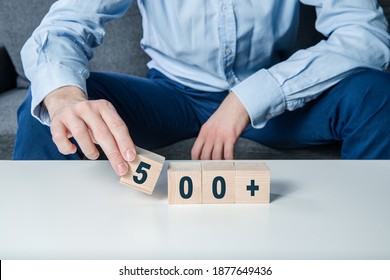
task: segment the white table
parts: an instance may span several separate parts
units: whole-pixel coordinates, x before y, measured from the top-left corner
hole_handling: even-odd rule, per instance
[[[0,161],[0,259],[390,259],[390,161],[266,161],[271,170],[271,204],[264,205],[167,205],[166,165],[153,195],[149,196],[119,184],[118,179],[107,162],[78,161],[66,162],[31,161],[24,162]]]

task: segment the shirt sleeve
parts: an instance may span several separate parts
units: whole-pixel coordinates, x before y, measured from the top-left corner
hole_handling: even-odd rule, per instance
[[[382,9],[375,0],[300,0],[305,4],[315,6],[317,15],[316,27],[327,39],[310,48],[298,51],[287,60],[277,64],[268,69],[262,69],[249,77],[232,89],[248,111],[253,128],[263,128],[268,120],[282,113],[286,110],[294,110],[305,105],[309,101],[315,98],[328,88],[350,75],[365,68],[378,69],[385,69],[389,66],[390,54],[390,39],[387,22]]]
[[[89,76],[89,72],[87,66],[88,60],[92,58],[93,54],[92,48],[102,44],[104,33],[103,25],[110,20],[123,16],[131,4],[132,0],[118,0],[112,1],[98,0],[94,1],[76,0],[61,0],[54,3],[38,27],[22,48],[21,55],[24,68],[26,75],[31,82],[32,100],[32,114],[44,124],[49,125],[50,121],[47,111],[42,102],[45,97],[52,91],[61,87],[70,85],[78,87],[86,93],[86,80]]]

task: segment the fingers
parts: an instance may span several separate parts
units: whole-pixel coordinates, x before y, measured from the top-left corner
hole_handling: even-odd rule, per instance
[[[60,153],[67,155],[75,153],[77,151],[77,147],[67,138],[71,137],[70,133],[71,134],[61,122],[53,122],[50,129],[51,129],[52,139],[53,141],[56,145]]]
[[[76,116],[71,116],[66,122],[67,126],[70,130],[71,131],[73,136],[83,152],[85,156],[89,159],[93,160],[98,158],[99,157],[99,153],[96,147],[91,138],[89,130],[85,122],[79,118],[75,117]]]
[[[224,155],[224,159],[227,160],[233,160],[234,158],[234,144],[230,142],[226,142],[224,145],[224,149],[223,151]]]
[[[233,159],[234,155],[234,145],[239,137],[250,123],[249,115],[245,108],[239,99],[235,96],[234,92],[231,91],[217,109],[203,125],[192,150],[192,159]]]
[[[216,137],[214,138],[210,137],[206,137],[206,140],[204,140],[204,137],[201,132],[195,142],[191,152],[191,156],[192,160],[221,160],[225,159],[226,160],[230,160],[234,159],[234,144],[228,139],[224,143],[220,138]]]
[[[233,160],[234,158],[234,144],[230,144],[229,142],[223,143],[222,143],[218,141],[214,143],[207,145],[205,143],[204,148],[201,152],[200,160]]]
[[[136,154],[136,150],[126,125],[120,117],[113,106],[109,102],[104,100],[90,101],[85,100],[77,103],[71,104],[58,111],[57,112],[51,122],[51,130],[54,142],[61,153],[66,154],[75,153],[77,149],[75,145],[69,141],[69,137],[74,137],[83,152],[88,159],[94,159],[98,158],[99,154],[95,144],[99,144],[109,160],[116,173],[120,176],[126,174],[129,168],[127,162],[134,160]]]
[[[54,142],[61,153],[66,154],[76,153],[77,147],[69,141],[69,137],[74,137],[86,157],[90,159],[95,159],[100,155],[95,144],[99,144],[107,156],[111,164],[118,175],[124,175],[128,169],[128,165],[126,161],[130,161],[134,159],[136,153],[135,146],[129,135],[128,129],[110,102],[104,100],[88,101],[82,91],[78,87],[67,86],[55,90],[46,97],[44,102],[48,109],[51,120],[51,130]]]
[[[100,146],[104,152],[113,168],[117,174],[121,176],[127,173],[128,169],[128,165],[121,152],[119,148],[115,138],[113,135],[115,133],[103,119],[102,115],[98,114],[86,114],[85,121],[91,131],[92,137]],[[133,158],[134,160],[135,154]]]
[[[53,122],[51,128],[52,138],[57,147],[61,153],[66,155],[76,153],[77,148],[68,138],[73,136],[85,155],[89,159],[96,159],[99,157],[99,153],[92,141],[90,135],[89,131],[86,125],[83,121],[73,116],[67,120],[65,124],[61,122]]]
[[[110,130],[106,124],[103,120],[100,120],[91,125],[91,129],[95,139],[99,144],[116,172],[119,176],[126,174],[128,170],[128,166],[121,154],[118,147],[116,142]]]
[[[202,160],[208,160],[212,159],[211,157],[213,149],[213,144],[214,143],[206,142],[203,147],[202,150],[200,158]]]
[[[103,105],[102,113],[102,117],[104,121],[107,125],[113,136],[118,146],[122,156],[125,160],[129,161],[133,161],[136,155],[136,151],[135,146],[131,138],[127,127],[123,120],[121,119],[116,110],[111,103],[108,103]]]
[[[204,142],[203,138],[199,135],[195,142],[191,151],[191,156],[192,160],[199,160],[200,158],[200,157],[204,143]]]
[[[214,160],[220,160],[224,159],[224,152],[223,154],[224,148],[224,144],[221,142],[217,140],[214,144],[212,150],[212,154],[211,158]]]

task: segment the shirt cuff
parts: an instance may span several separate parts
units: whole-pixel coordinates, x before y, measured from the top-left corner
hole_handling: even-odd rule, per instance
[[[34,80],[39,82],[32,81],[31,85],[32,97],[31,111],[32,115],[38,119],[42,124],[46,125],[50,125],[50,118],[47,110],[42,101],[43,101],[46,96],[53,91],[61,87],[68,86],[75,86],[79,88],[86,94],[86,80],[83,75],[60,63],[56,62],[57,63],[47,64],[42,68],[38,70],[36,76],[35,74]]]
[[[269,119],[283,113],[286,107],[285,98],[280,86],[270,73],[266,69],[262,69],[249,77],[238,85],[232,88],[233,93],[234,92],[248,112],[253,127],[258,129],[264,127]]]

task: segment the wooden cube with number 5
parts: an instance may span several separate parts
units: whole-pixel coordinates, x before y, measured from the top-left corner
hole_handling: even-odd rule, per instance
[[[137,147],[137,155],[134,161],[128,162],[129,166],[129,171],[125,175],[121,177],[120,182],[125,185],[136,189],[148,194],[152,194],[162,169],[165,159],[165,158],[159,155],[143,149]]]

